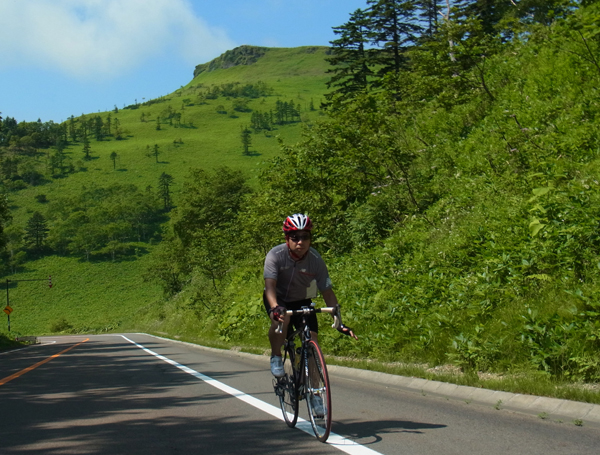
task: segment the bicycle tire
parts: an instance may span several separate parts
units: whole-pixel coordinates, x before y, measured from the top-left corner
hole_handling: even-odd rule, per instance
[[[278,379],[278,385],[281,387],[279,395],[280,404],[285,422],[288,426],[292,428],[296,425],[299,413],[297,381],[298,375],[294,361],[296,355],[293,349],[286,347],[283,361],[285,374],[282,378]]]
[[[331,390],[325,361],[321,349],[315,341],[311,340],[308,344],[307,348],[308,368],[308,375],[305,379],[305,391],[309,417],[314,432],[317,439],[321,442],[326,442],[329,436],[331,429],[331,421],[332,417],[331,408]],[[313,406],[313,400],[320,399],[322,403],[323,411],[322,415],[317,414]]]

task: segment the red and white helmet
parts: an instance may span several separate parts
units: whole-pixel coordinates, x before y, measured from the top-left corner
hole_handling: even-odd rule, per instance
[[[295,215],[288,216],[284,222],[283,226],[283,230],[286,234],[294,231],[305,230],[310,231],[313,227],[312,222],[309,217],[303,214],[293,214]]]

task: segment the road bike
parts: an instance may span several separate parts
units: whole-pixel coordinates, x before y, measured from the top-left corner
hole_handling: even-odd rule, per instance
[[[338,309],[329,307],[325,308],[303,307],[297,310],[287,310],[285,314],[292,316],[297,315],[302,315],[302,321],[295,331],[291,329],[291,321],[284,344],[283,361],[285,376],[273,380],[274,390],[279,399],[285,422],[290,427],[295,427],[298,418],[300,401],[306,401],[310,421],[316,437],[319,441],[324,442],[328,439],[331,429],[331,390],[326,365],[323,354],[319,346],[311,337],[311,332],[306,318],[313,313],[328,313],[333,315],[334,321],[332,327],[338,329],[341,325],[341,320]],[[283,324],[281,321],[276,332],[281,333]]]

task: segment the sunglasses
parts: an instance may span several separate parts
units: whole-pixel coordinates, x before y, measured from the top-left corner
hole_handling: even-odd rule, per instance
[[[311,235],[309,234],[294,234],[289,236],[289,239],[296,243],[300,241],[307,241],[311,240]]]

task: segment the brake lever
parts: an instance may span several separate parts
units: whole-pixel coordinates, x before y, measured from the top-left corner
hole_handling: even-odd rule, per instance
[[[334,312],[331,313],[334,319],[334,323],[332,324],[332,328],[338,330],[339,328],[342,324],[341,315],[339,310],[339,306],[337,306],[335,312]]]

